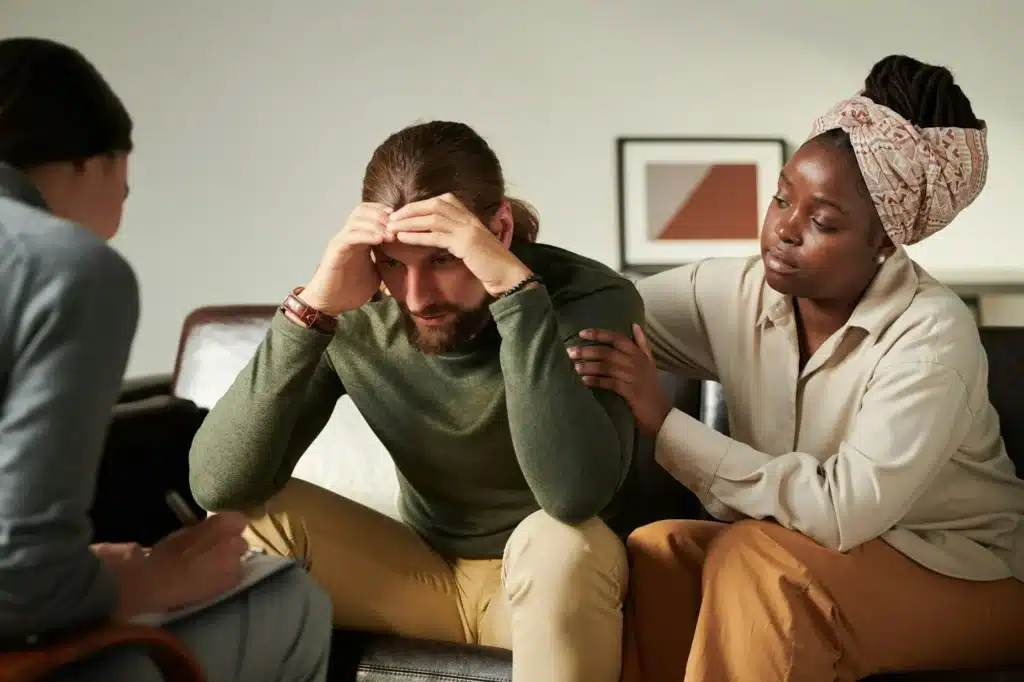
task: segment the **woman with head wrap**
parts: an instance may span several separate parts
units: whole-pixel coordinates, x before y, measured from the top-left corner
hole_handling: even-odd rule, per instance
[[[856,680],[881,671],[986,666],[1024,657],[1024,483],[1014,475],[987,392],[987,359],[972,315],[960,299],[911,260],[903,248],[942,229],[978,196],[986,180],[986,129],[948,70],[896,55],[874,65],[861,94],[839,103],[814,122],[811,136],[784,167],[762,229],[760,258],[704,260],[653,276],[639,284],[648,309],[648,333],[635,329],[635,340],[595,329],[587,334],[600,344],[570,351],[586,383],[616,391],[631,404],[640,429],[655,438],[657,462],[695,493],[716,521],[664,521],[636,530],[630,539],[631,593],[626,611],[625,679],[750,682]],[[672,408],[658,383],[658,367],[684,376],[721,381],[729,409],[729,437]]]

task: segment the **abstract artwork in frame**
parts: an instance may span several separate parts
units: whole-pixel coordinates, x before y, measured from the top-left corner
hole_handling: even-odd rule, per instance
[[[776,190],[778,177],[785,162],[785,141],[777,138],[680,138],[625,137],[617,139],[618,190],[621,269],[625,272],[646,274],[709,257],[754,255],[758,253],[759,234],[764,215]]]

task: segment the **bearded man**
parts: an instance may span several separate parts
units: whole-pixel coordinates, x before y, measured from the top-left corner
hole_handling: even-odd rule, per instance
[[[628,576],[621,529],[615,522],[635,452],[636,425],[627,403],[614,392],[589,387],[577,374],[566,348],[587,344],[578,333],[602,327],[630,336],[643,320],[643,303],[632,283],[609,268],[562,249],[536,243],[538,219],[525,203],[506,197],[503,171],[491,147],[465,123],[434,121],[398,130],[376,149],[365,171],[361,202],[326,248],[312,281],[288,295],[252,360],[209,414],[195,439],[190,456],[192,494],[209,511],[240,510],[249,516],[248,541],[268,552],[300,558],[333,599],[336,626],[512,649],[515,682],[614,682],[620,675],[622,604]],[[291,475],[295,464],[326,423],[340,397],[347,393],[392,456],[399,477],[401,523]]]

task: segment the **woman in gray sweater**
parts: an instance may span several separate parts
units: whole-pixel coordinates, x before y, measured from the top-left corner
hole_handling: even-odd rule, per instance
[[[217,515],[175,533],[146,551],[131,545],[91,545],[90,509],[107,425],[118,395],[139,313],[138,288],[132,269],[106,242],[118,229],[127,188],[127,165],[132,146],[132,122],[122,103],[92,65],[76,50],[45,39],[17,38],[0,41],[0,647],[16,649],[33,638],[109,620],[128,620],[201,602],[232,588],[241,578],[244,519],[234,514]],[[166,626],[193,650],[210,680],[325,680],[331,633],[331,608],[327,597],[301,570],[290,568],[225,602]],[[64,672],[67,679],[144,682],[161,678],[143,652],[120,650]]]

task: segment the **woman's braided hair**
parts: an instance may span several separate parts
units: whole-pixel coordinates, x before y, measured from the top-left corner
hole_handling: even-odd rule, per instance
[[[890,55],[877,62],[865,80],[862,95],[878,104],[889,108],[919,128],[936,127],[950,127],[981,130],[985,124],[975,116],[969,99],[955,82],[952,72],[946,67],[927,64],[905,55]],[[848,151],[851,159],[855,159],[849,135],[839,127],[823,132],[816,140]],[[864,196],[870,196],[862,178],[859,188]]]
[[[865,81],[862,95],[880,105],[887,107],[918,127],[949,127],[981,129],[985,125],[974,114],[970,101],[955,81],[952,73],[945,67],[927,64],[905,55],[890,55],[875,63]],[[819,137],[824,141],[852,151],[849,136],[842,130],[837,128],[825,132]]]

